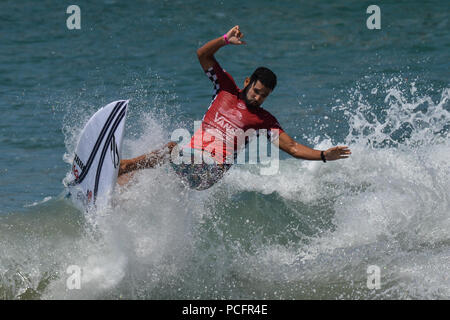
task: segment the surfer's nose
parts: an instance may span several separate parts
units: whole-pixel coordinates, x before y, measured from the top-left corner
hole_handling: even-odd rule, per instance
[[[260,105],[264,99],[262,96],[263,95],[257,95],[256,94],[255,99]]]

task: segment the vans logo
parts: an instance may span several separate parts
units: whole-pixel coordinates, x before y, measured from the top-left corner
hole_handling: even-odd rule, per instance
[[[228,120],[228,119],[223,116],[219,115],[219,114],[217,111],[215,115],[214,122],[216,123],[223,128],[232,132],[233,132],[239,128]]]
[[[79,155],[75,154],[74,162],[76,163],[81,170],[82,171],[86,170],[85,169],[85,166],[81,160],[78,156]]]

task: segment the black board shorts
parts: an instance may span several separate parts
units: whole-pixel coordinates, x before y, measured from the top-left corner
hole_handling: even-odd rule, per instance
[[[232,164],[218,164],[216,163],[210,164],[203,162],[200,164],[194,163],[194,159],[192,155],[192,159],[191,163],[184,163],[176,164],[170,161],[171,166],[175,172],[181,179],[184,185],[192,189],[200,190],[204,190],[210,188],[222,178],[224,174],[228,171]]]

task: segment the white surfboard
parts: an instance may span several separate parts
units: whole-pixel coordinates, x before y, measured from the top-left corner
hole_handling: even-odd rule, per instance
[[[82,131],[75,152],[72,168],[73,179],[68,185],[71,196],[75,203],[88,211],[93,208],[107,205],[116,184],[121,156],[126,114],[129,100],[120,100],[111,103],[98,110],[90,119]]]

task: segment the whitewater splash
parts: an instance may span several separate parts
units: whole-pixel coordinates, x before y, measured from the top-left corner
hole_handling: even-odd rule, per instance
[[[333,108],[333,115],[349,125],[348,135],[339,144],[349,145],[353,153],[350,159],[326,163],[302,161],[291,159],[281,161],[279,175],[263,177],[253,165],[235,166],[216,187],[200,192],[184,189],[173,172],[165,166],[138,172],[132,185],[118,190],[114,205],[97,213],[95,229],[65,198],[51,199],[30,208],[32,214],[1,216],[0,297],[9,298],[71,299],[120,298],[174,299],[261,298],[288,299],[435,298],[448,299],[450,295],[449,264],[450,190],[449,88],[442,90],[437,98],[421,94],[412,82],[406,86],[396,79],[388,79],[376,88],[352,88],[348,99]],[[154,115],[146,113],[143,117],[141,133],[124,140],[126,157],[147,152],[149,147],[164,144],[169,132]],[[82,269],[81,290],[67,290],[68,268],[73,264]],[[367,289],[367,268],[371,265],[379,266],[381,271],[381,290]],[[65,128],[68,153],[64,159],[69,163],[76,136],[75,129]],[[331,139],[312,137],[318,150],[338,144]],[[150,121],[152,130],[144,128]]]
[[[277,192],[286,200],[315,204],[324,201],[329,203],[328,207],[333,213],[330,227],[321,229],[315,236],[308,238],[307,246],[300,242],[287,246],[273,245],[254,248],[257,254],[249,254],[251,273],[241,270],[256,281],[254,274],[263,283],[297,283],[298,287],[289,286],[271,297],[284,298],[295,292],[295,298],[426,298],[448,298],[450,294],[449,265],[450,256],[448,231],[450,226],[450,197],[448,193],[450,186],[450,150],[449,137],[450,121],[449,102],[450,92],[448,88],[441,92],[439,99],[435,102],[428,96],[423,97],[416,95],[417,90],[412,82],[410,94],[414,97],[408,100],[399,88],[398,79],[393,79],[396,85],[385,89],[384,105],[372,105],[359,89],[353,91],[347,104],[336,106],[335,111],[345,112],[350,128],[345,144],[350,145],[353,153],[351,160],[327,164],[302,163],[302,170],[294,170],[299,165],[294,161],[285,161],[287,168],[274,182],[256,176],[257,184],[252,185],[252,190],[265,193]],[[383,283],[380,290],[372,291],[367,289],[367,268],[372,265],[380,266]],[[323,150],[331,145],[330,141],[324,141],[315,147]],[[234,182],[239,185],[240,177],[235,171]],[[376,88],[371,90],[371,95],[379,92]],[[247,177],[247,182],[252,181],[253,177]],[[348,105],[357,105],[352,110]]]

